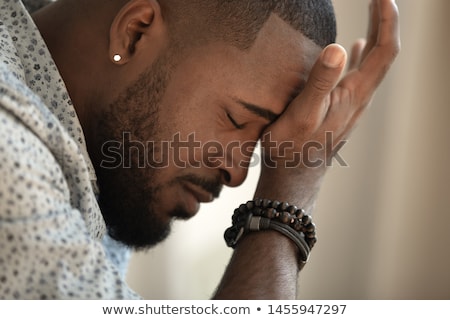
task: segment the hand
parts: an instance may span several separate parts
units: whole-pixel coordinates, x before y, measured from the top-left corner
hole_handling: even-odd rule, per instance
[[[399,51],[400,47],[397,6],[393,0],[373,0],[371,4],[371,19],[367,39],[356,42],[351,53],[348,73],[340,80],[347,61],[346,51],[337,44],[330,45],[324,49],[312,70],[304,91],[294,99],[277,121],[267,128],[261,142],[262,152],[266,162],[262,167],[261,175],[255,197],[277,198],[286,201],[286,197],[296,202],[300,198],[310,204],[318,190],[318,186],[328,164],[353,129],[370,102],[377,88],[385,76]],[[267,141],[292,142],[292,146],[274,153],[274,147]],[[289,169],[289,163],[297,165]]]

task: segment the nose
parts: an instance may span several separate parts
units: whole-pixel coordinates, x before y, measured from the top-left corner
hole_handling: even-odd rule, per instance
[[[224,160],[220,166],[222,182],[225,185],[231,187],[236,187],[242,184],[245,180],[247,176],[249,167],[253,153],[256,143],[257,142],[237,143],[231,144],[227,146],[224,156]]]
[[[242,184],[245,180],[247,176],[248,171],[248,167],[247,169],[241,168],[229,168],[225,169],[221,169],[222,184],[231,187],[236,187]]]

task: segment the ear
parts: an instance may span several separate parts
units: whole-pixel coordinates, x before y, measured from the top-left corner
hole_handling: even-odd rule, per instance
[[[154,38],[161,36],[161,29],[164,25],[160,5],[158,0],[130,0],[122,7],[113,20],[110,31],[109,53],[110,59],[114,64],[125,64],[135,55],[138,50],[144,47],[144,42],[153,41],[157,44],[161,42]]]

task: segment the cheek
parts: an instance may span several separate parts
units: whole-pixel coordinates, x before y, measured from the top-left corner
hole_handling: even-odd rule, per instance
[[[200,110],[196,104],[178,104],[169,105],[163,111],[159,120],[161,124],[161,128],[164,132],[162,138],[165,139],[166,147],[166,151],[174,165],[180,168],[193,167],[201,167],[202,154],[205,149],[211,147],[211,142],[218,142],[218,126],[217,121],[210,110]]]

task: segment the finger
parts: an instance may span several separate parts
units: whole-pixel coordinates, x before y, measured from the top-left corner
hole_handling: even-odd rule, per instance
[[[331,44],[323,50],[319,58],[311,70],[309,78],[303,91],[292,103],[295,107],[296,118],[304,120],[307,119],[313,122],[320,122],[326,114],[329,103],[324,103],[329,97],[331,91],[336,87],[346,63],[347,57],[345,49],[341,46],[337,44]]]
[[[366,57],[372,48],[376,45],[378,37],[379,19],[379,4],[378,0],[372,0],[369,7],[369,25],[367,33],[367,43],[362,53],[362,60]]]
[[[354,92],[359,103],[364,104],[368,104],[374,92],[386,74],[390,66],[394,60],[400,49],[400,44],[398,20],[398,10],[393,0],[378,0],[379,8],[379,13],[378,34],[376,42],[362,62],[356,72],[353,72],[343,79],[340,85],[349,89]]]
[[[398,8],[394,0],[378,0],[380,4],[379,7],[379,12],[380,18],[379,29],[377,41],[376,46],[387,46],[392,45],[392,47],[398,46],[397,47],[399,50],[399,17]]]
[[[364,39],[360,39],[355,42],[355,43],[352,48],[349,64],[348,70],[352,70],[358,68],[359,65],[362,59],[362,55],[363,51],[366,46],[366,40]]]

